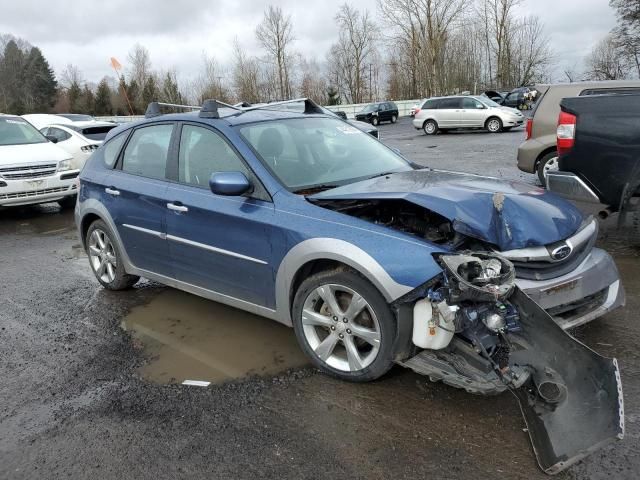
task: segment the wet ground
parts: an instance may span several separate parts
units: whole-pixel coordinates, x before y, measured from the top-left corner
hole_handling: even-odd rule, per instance
[[[397,367],[379,381],[363,385],[340,382],[306,367],[292,331],[276,323],[150,282],[142,282],[128,292],[110,292],[101,288],[92,276],[74,229],[71,212],[50,205],[0,212],[0,478],[17,479],[48,478],[418,478],[521,479],[546,478],[537,468],[517,404],[510,394],[484,398],[431,382],[409,371]],[[637,344],[640,331],[636,313],[640,310],[639,241],[634,230],[615,231],[605,223],[599,243],[613,253],[627,291],[627,306],[575,332],[577,337],[602,354],[619,358],[625,393],[627,432],[625,440],[602,450],[559,476],[564,479],[636,479],[640,470],[640,356]],[[382,131],[386,142],[408,134],[396,125]],[[181,385],[186,380],[213,382],[207,387]],[[493,167],[517,174],[506,159]],[[457,137],[475,146],[478,133]]]

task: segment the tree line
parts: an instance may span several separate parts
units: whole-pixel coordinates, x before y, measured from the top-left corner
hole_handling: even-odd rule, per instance
[[[518,86],[550,81],[553,56],[543,25],[537,16],[523,16],[518,13],[523,0],[378,0],[375,13],[344,3],[333,16],[339,33],[323,59],[304,57],[296,48],[297,33],[291,16],[276,6],[268,6],[253,33],[261,50],[250,54],[236,37],[233,43],[231,60],[222,66],[214,56],[203,55],[198,73],[191,79],[179,81],[175,70],[159,71],[153,67],[147,47],[135,44],[127,56],[123,75],[117,77],[107,75],[96,85],[86,81],[77,65],[68,65],[57,78],[39,49],[20,39],[5,35],[0,37],[0,111],[15,113],[46,112],[79,112],[100,115],[143,113],[150,101],[199,104],[208,97],[228,102],[246,101],[251,103],[286,99],[299,96],[310,97],[323,104],[358,103],[386,99],[408,99],[490,89],[503,90]],[[640,73],[640,0],[609,0],[618,17],[618,25],[584,60],[585,67],[580,73],[568,68],[564,72],[565,80],[622,78]]]

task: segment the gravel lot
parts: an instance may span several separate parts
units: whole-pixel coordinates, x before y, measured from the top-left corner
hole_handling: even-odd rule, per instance
[[[73,226],[72,213],[49,205],[0,212],[0,396],[0,479],[117,478],[367,478],[546,479],[537,468],[516,400],[508,393],[495,397],[475,397],[396,367],[378,382],[362,385],[335,381],[306,366],[295,347],[292,330],[147,281],[127,292],[108,292],[94,280]],[[618,357],[622,369],[627,420],[627,439],[595,454],[556,478],[568,479],[633,479],[640,470],[640,357],[636,341],[640,330],[633,311],[640,310],[637,239],[633,231],[614,231],[605,225],[600,243],[614,254],[628,292],[627,306],[575,332],[582,341],[604,355]],[[504,134],[456,133],[427,137],[403,120],[398,124],[381,127],[383,140],[420,164],[535,182],[535,176],[520,173],[515,167],[515,151],[524,135],[521,129]],[[183,378],[218,382],[206,388],[180,385]]]

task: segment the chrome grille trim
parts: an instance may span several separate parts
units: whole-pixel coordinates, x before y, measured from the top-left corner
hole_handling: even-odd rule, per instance
[[[64,187],[60,187],[29,191],[21,192],[17,192],[5,194],[0,194],[0,200],[4,200],[20,198],[26,198],[49,194],[54,193],[61,193],[70,190],[70,187],[66,186]]]
[[[51,164],[29,165],[20,166],[6,167],[0,168],[0,177],[7,180],[40,178],[43,177],[50,176],[56,173],[57,163]]]

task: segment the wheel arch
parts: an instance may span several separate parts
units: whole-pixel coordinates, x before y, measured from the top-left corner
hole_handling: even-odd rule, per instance
[[[501,127],[502,126],[504,125],[504,121],[500,116],[496,114],[492,114],[485,120],[484,125],[485,128],[489,128],[488,127],[489,122],[493,119],[497,119],[500,123]]]
[[[540,152],[537,156],[534,165],[534,173],[536,172],[543,157],[550,153],[557,152],[557,147],[555,144],[554,146],[548,147]]]
[[[291,312],[292,302],[297,288],[308,275],[322,270],[342,267],[351,268],[363,276],[375,286],[389,303],[410,291],[412,287],[397,283],[374,258],[357,246],[345,241],[332,238],[313,238],[302,242],[293,247],[287,254],[279,266],[276,276],[276,308],[283,323],[292,325]]]
[[[436,119],[432,117],[429,117],[425,118],[422,124],[422,126],[423,130],[425,126],[428,121],[432,121],[437,125],[435,126],[439,126],[439,125]]]

